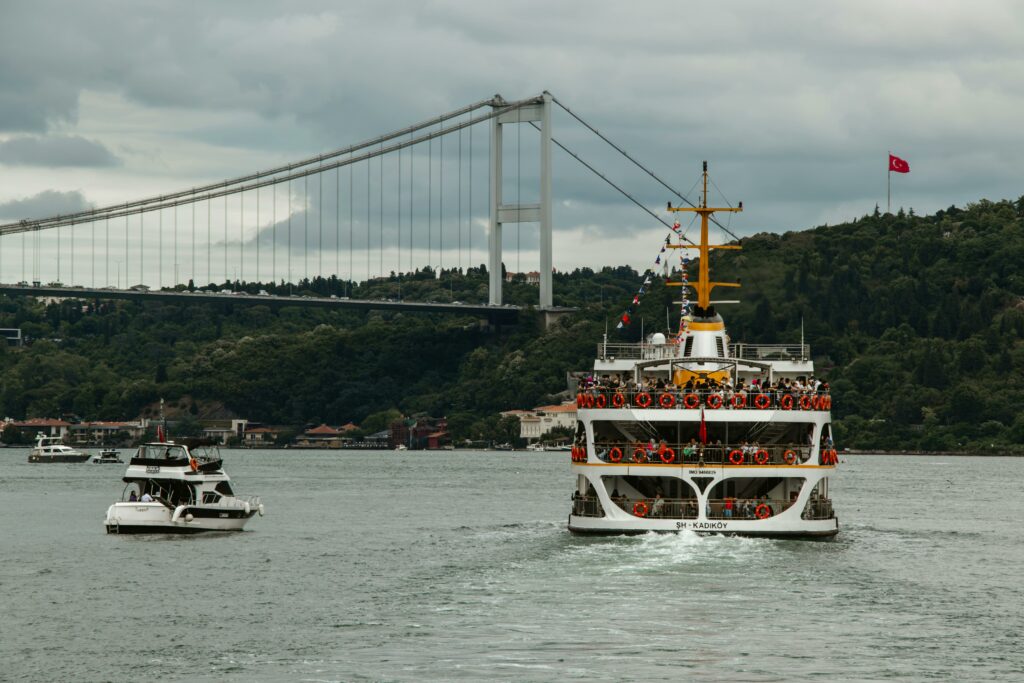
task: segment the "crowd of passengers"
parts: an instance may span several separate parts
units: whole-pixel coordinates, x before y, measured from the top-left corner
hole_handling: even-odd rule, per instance
[[[705,517],[709,519],[733,518],[748,519],[755,519],[757,507],[765,504],[771,517],[776,513],[772,502],[763,495],[759,498],[740,499],[728,497],[720,501],[707,500],[705,507]],[[659,486],[653,498],[638,499],[649,506],[645,516],[657,518],[667,516],[674,518],[680,516],[697,518],[697,502],[694,498],[669,502],[673,509],[666,510],[666,500]],[[590,484],[585,495],[581,496],[577,490],[572,493],[573,510],[587,514],[598,514],[598,501],[594,487]],[[623,495],[615,488],[611,494],[611,501],[623,510],[631,511],[634,502]]]
[[[720,394],[727,401],[737,394],[744,396],[767,394],[777,399],[787,394],[799,397],[805,395],[821,395],[830,394],[829,384],[811,376],[805,380],[801,378],[781,378],[770,383],[756,378],[747,383],[745,379],[739,379],[735,385],[728,379],[721,383],[713,378],[701,379],[690,378],[681,388],[673,382],[662,378],[642,378],[638,381],[621,373],[617,375],[588,376],[581,381],[580,388],[586,391],[592,390],[613,392],[622,391],[633,393],[645,392],[654,393],[675,393],[684,394],[693,393],[704,396],[712,394]]]

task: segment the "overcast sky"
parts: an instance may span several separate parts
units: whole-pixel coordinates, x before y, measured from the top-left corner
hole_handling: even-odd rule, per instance
[[[179,190],[329,151],[499,93],[511,100],[549,90],[679,189],[690,190],[705,158],[728,201],[744,201],[745,211],[730,222],[737,234],[801,229],[852,219],[885,205],[888,149],[910,162],[911,174],[893,177],[893,204],[925,212],[982,199],[1016,198],[1024,194],[1024,5],[1010,2],[519,2],[218,2],[6,2],[0,9],[0,220],[39,216]],[[646,268],[665,232],[664,228],[558,150],[554,151],[555,267],[629,264]],[[430,260],[447,266],[485,261],[486,127],[475,131],[473,223],[469,220],[468,168],[463,168],[464,229],[456,224],[456,141],[446,142],[444,249],[434,232]],[[366,266],[364,222],[348,237],[348,222],[320,214],[319,184],[307,195],[293,193],[293,224],[326,221],[323,255],[313,254],[346,273],[347,247],[352,239],[355,278],[397,268],[395,221],[385,211],[381,253]],[[560,112],[553,133],[657,212],[671,196]],[[114,256],[104,260],[106,226],[81,226],[61,238],[63,281],[73,256],[80,284],[113,280]],[[240,237],[211,219],[208,239],[228,256],[214,255],[211,277],[251,267],[257,229],[251,200]],[[506,193],[536,194],[536,136],[524,128],[521,141],[506,133]],[[512,270],[536,268],[536,227],[506,228],[506,262]],[[0,243],[0,281],[22,279],[21,236]],[[261,247],[266,250],[275,238],[265,202],[278,201],[277,224],[283,231],[287,193],[262,196]],[[192,271],[190,215],[181,232],[180,255],[168,256],[162,268]],[[39,239],[37,276],[50,280],[56,239],[50,234]],[[324,211],[342,215],[349,202],[330,187],[348,180],[325,175]],[[131,224],[129,278],[149,280],[153,263],[131,263],[138,228]],[[154,259],[160,217],[146,218],[142,252]],[[385,161],[385,208],[394,201],[397,159]],[[426,264],[426,238],[417,231],[412,265]],[[420,227],[429,222],[418,198],[413,220]],[[114,252],[124,246],[124,226],[111,237]],[[206,274],[200,249],[195,275]],[[33,242],[24,245],[31,272]],[[265,251],[259,275],[269,278]],[[207,219],[201,217],[198,230],[202,244]],[[433,231],[442,222],[433,206]]]

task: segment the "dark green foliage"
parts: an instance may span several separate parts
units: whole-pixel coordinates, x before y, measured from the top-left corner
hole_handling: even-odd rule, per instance
[[[587,268],[555,275],[556,304],[580,308],[549,331],[541,331],[533,312],[524,313],[521,324],[497,334],[483,330],[477,319],[420,314],[360,313],[231,304],[180,305],[67,301],[45,307],[31,299],[0,300],[0,327],[20,327],[33,341],[26,349],[0,351],[0,410],[9,417],[76,415],[90,420],[132,417],[155,400],[188,398],[186,423],[192,425],[199,413],[195,401],[222,402],[238,415],[273,424],[358,423],[379,429],[398,414],[447,415],[455,439],[515,439],[515,418],[501,419],[497,412],[552,402],[566,389],[566,371],[588,369],[607,325],[610,341],[637,341],[644,332],[664,329],[667,308],[675,315],[678,292],[656,281],[632,315],[634,324],[619,332],[614,327],[643,277],[629,267],[606,267],[597,271]],[[712,266],[716,281],[742,280],[742,290],[716,290],[715,298],[742,298],[742,304],[722,308],[733,341],[798,343],[802,325],[820,374],[832,382],[838,446],[888,449],[1024,450],[1024,421],[1014,407],[1024,401],[1024,382],[1014,369],[1024,366],[1024,235],[1024,198],[1015,202],[982,202],[929,216],[873,214],[845,224],[780,235],[760,234],[744,239],[742,252],[719,252]],[[475,303],[487,300],[487,273],[482,267],[436,273],[428,269],[355,284],[329,277],[288,284],[223,283],[235,290]],[[536,301],[538,288],[517,280],[505,284],[506,302],[528,305]]]

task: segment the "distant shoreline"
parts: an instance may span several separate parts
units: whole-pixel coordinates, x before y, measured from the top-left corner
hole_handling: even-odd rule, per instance
[[[905,450],[876,450],[846,449],[840,454],[849,455],[896,455],[919,456],[954,456],[977,457],[1023,457],[1024,453],[1003,452],[953,451],[927,451]]]

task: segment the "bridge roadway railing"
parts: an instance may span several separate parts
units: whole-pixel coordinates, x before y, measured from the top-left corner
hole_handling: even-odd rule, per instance
[[[826,392],[782,392],[778,391],[756,392],[712,391],[701,390],[693,391],[681,390],[674,387],[650,390],[622,389],[586,389],[579,392],[576,398],[577,407],[581,409],[655,409],[670,410],[704,408],[710,410],[728,409],[828,411],[832,406],[832,395]]]

